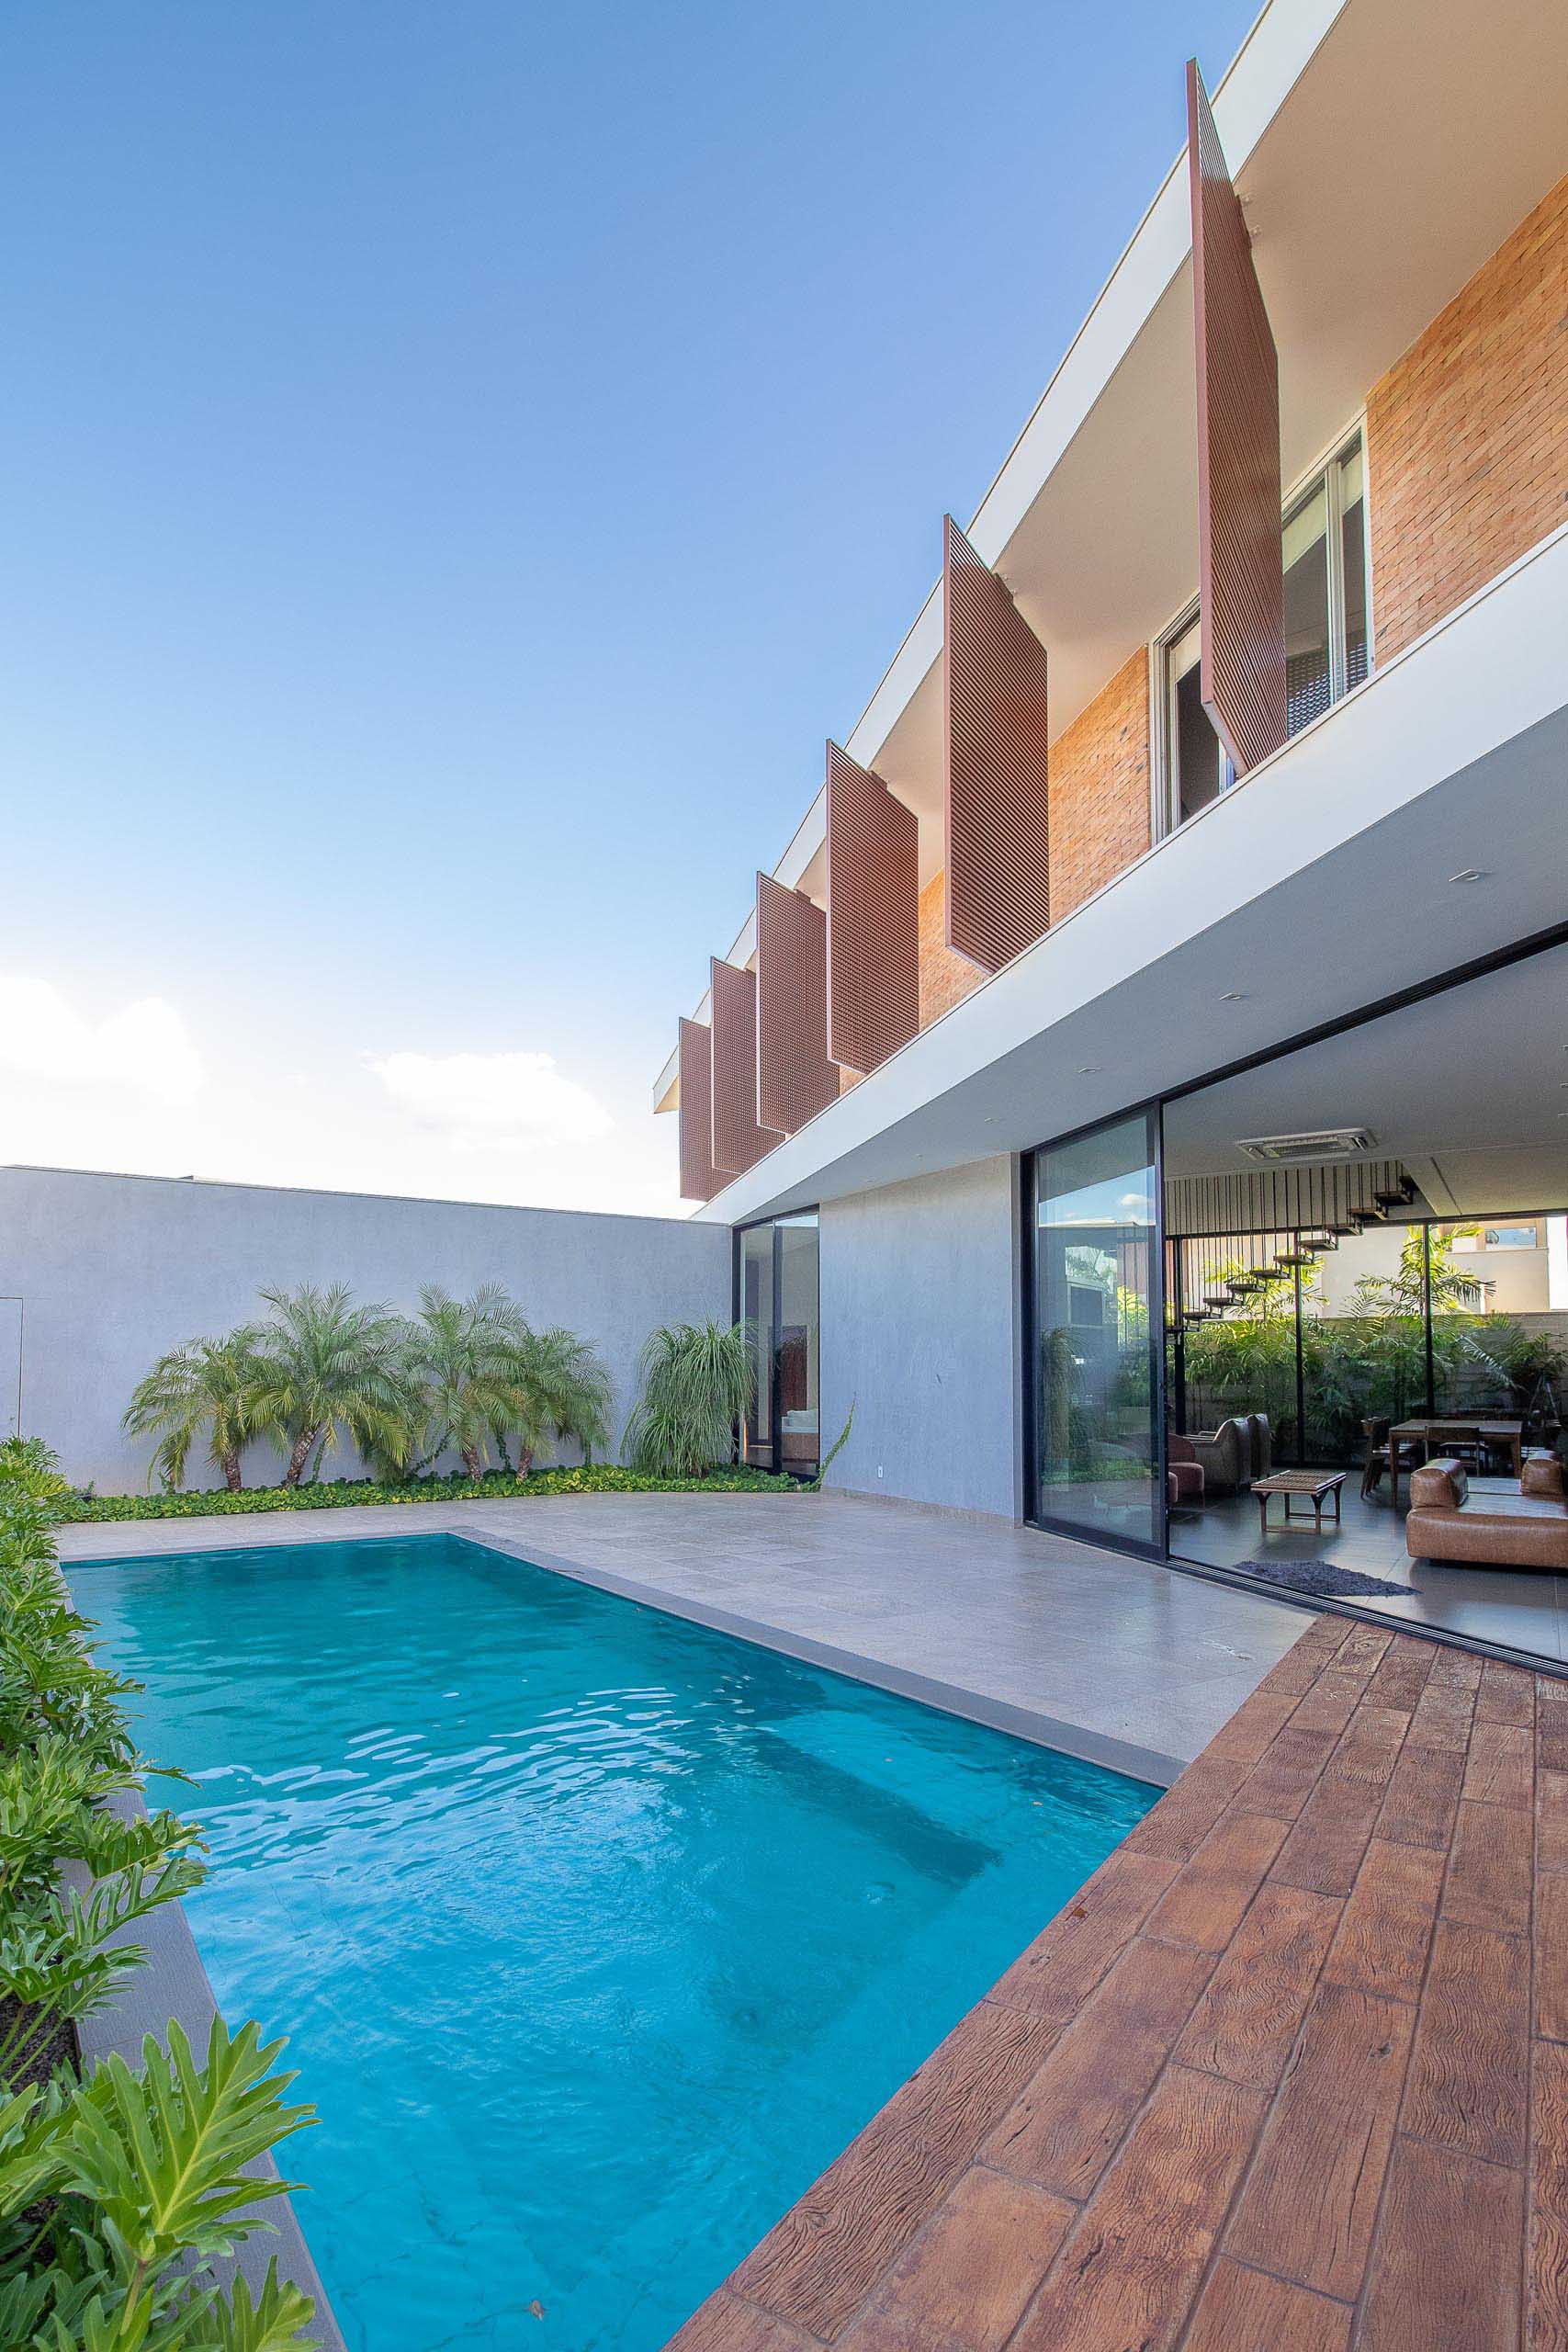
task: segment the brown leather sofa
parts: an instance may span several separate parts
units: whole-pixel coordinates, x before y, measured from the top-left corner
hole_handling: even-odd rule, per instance
[[[1562,1461],[1549,1453],[1531,1453],[1525,1457],[1518,1489],[1471,1491],[1465,1468],[1456,1460],[1439,1457],[1411,1472],[1411,1505],[1406,1521],[1407,1547],[1410,1556],[1568,1573],[1568,1484]]]

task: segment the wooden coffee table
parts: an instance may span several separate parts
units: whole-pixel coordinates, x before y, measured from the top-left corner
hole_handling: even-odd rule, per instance
[[[1312,1469],[1284,1470],[1253,1481],[1251,1490],[1259,1504],[1262,1534],[1269,1532],[1268,1513],[1269,1497],[1279,1494],[1284,1498],[1284,1517],[1287,1522],[1292,1518],[1291,1498],[1299,1495],[1310,1498],[1314,1506],[1314,1532],[1321,1534],[1324,1499],[1332,1493],[1334,1503],[1334,1521],[1337,1527],[1341,1520],[1341,1492],[1347,1473],[1341,1471],[1323,1473]]]

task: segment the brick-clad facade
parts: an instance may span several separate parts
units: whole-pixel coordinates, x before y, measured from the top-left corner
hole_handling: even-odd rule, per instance
[[[980,967],[945,944],[946,875],[939,872],[921,891],[919,905],[919,1020],[922,1029],[967,996],[987,975]]]
[[[1050,890],[1053,922],[1057,922],[1145,853],[1150,845],[1150,767],[1148,652],[1140,647],[1052,746],[1050,783]]]
[[[1553,188],[1372,390],[1367,402],[1374,658],[1383,662],[1568,518],[1568,177]]]

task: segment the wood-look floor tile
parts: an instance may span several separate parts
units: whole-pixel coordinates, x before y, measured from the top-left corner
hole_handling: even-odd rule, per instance
[[[1540,1680],[1536,1728],[1539,1762],[1543,1769],[1560,1772],[1568,1771],[1568,1685],[1546,1681]]]
[[[1378,1818],[1376,1833],[1379,1838],[1447,1850],[1466,1771],[1465,1753],[1433,1747],[1416,1747],[1408,1739],[1396,1765]]]
[[[1346,2352],[1353,2313],[1349,2307],[1251,2269],[1224,2256],[1215,2263],[1183,2347],[1183,2352]]]
[[[1349,1894],[1382,1808],[1382,1790],[1356,1780],[1334,1779],[1326,1772],[1301,1812],[1269,1873],[1276,1881],[1341,1897]]]
[[[1357,2352],[1517,2352],[1519,2337],[1519,2264],[1517,2252],[1524,2224],[1522,2176],[1447,2150],[1400,2140],[1391,2165],[1388,2192],[1357,2339]]]
[[[1476,1653],[1445,1645],[1438,1645],[1429,1679],[1432,1684],[1461,1689],[1473,1693],[1480,1684],[1483,1661]]]
[[[1270,1814],[1288,1821],[1296,1817],[1315,1785],[1337,1744],[1337,1735],[1327,1731],[1298,1730],[1292,1723],[1281,1733],[1247,1779],[1235,1798],[1236,1806],[1256,1814]]]
[[[1568,2043],[1568,1877],[1543,1872],[1535,1883],[1534,1949],[1537,2034]]]
[[[740,2294],[830,2342],[974,2158],[982,2141],[1040,2064],[1055,2031],[1023,2013],[987,2000],[978,2005],[739,2267],[730,2282]]]
[[[1442,1906],[1445,1916],[1521,1938],[1529,1933],[1534,1859],[1534,1824],[1529,1815],[1510,1808],[1464,1802],[1460,1804]]]
[[[1343,1732],[1361,1702],[1368,1684],[1359,1675],[1327,1672],[1321,1676],[1311,1690],[1296,1701],[1290,1721],[1296,1729],[1326,1732],[1337,1735]]]
[[[722,2288],[708,2299],[667,2344],[664,2352],[820,2352],[814,2340],[789,2324],[762,2311],[726,2288]]]
[[[1353,2300],[1360,2288],[1393,2129],[1414,2017],[1408,2006],[1346,1985],[1323,1984],[1311,2006],[1225,2240],[1225,2252],[1342,2301]]]
[[[869,2308],[838,2341],[844,2352],[1000,2352],[1078,2212],[1076,2205],[1023,2183],[977,2166],[964,2173],[913,2245],[898,2262]]]
[[[1292,1694],[1260,1690],[1256,1690],[1208,1745],[1202,1754],[1211,1758],[1224,1758],[1248,1765],[1258,1760],[1301,1704],[1312,1704],[1317,1693],[1301,1702]]]
[[[999,1980],[989,1997],[997,2003],[1022,2009],[1043,2022],[1062,2026],[1072,2018],[1179,1873],[1178,1862],[1134,1849],[1124,1841]]]
[[[1221,2223],[1252,2145],[1264,2109],[1264,2095],[1174,2064],[1168,2068],[1130,2138],[1067,2238],[1009,2348],[1013,2352],[1116,2352],[1135,2346],[1139,2352],[1171,2352],[1185,2325]]]
[[[1406,1746],[1439,1747],[1461,1754],[1467,1750],[1473,1719],[1474,1695],[1470,1691],[1438,1683],[1431,1679],[1411,1719]]]
[[[1159,1802],[1129,1834],[1120,1851],[1151,1855],[1176,1862],[1187,1861],[1210,1832],[1253,1767],[1243,1756],[1216,1753],[1212,1747],[1197,1758]]]
[[[1369,1847],[1324,1971],[1327,1981],[1358,1984],[1368,1991],[1414,2002],[1421,1987],[1444,1877],[1444,1855],[1436,1849],[1396,1844],[1378,1838]]]
[[[1526,2344],[1529,2352],[1560,2352],[1568,2343],[1568,2048],[1544,2041],[1534,2047],[1534,2084],[1530,2128],[1529,2208],[1528,2244]]]
[[[1223,1950],[1235,1930],[1287,1835],[1287,1825],[1273,1815],[1235,1813],[1226,1815],[1180,1871],[1149,1916],[1148,1933],[1169,1941],[1195,1945],[1212,1952]]]
[[[1080,2201],[1089,2193],[1152,2087],[1213,1967],[1212,1952],[1139,1938],[1131,1944],[991,2134],[982,2152],[985,2161]]]
[[[1519,2165],[1524,2159],[1529,2057],[1529,1945],[1524,1940],[1439,1917],[1424,1991],[1401,2128],[1409,2137],[1435,2141],[1498,2165]]]
[[[1465,1799],[1531,1811],[1534,1804],[1534,1743],[1530,1731],[1521,1726],[1476,1721],[1472,1732],[1463,1790]]]
[[[1556,1873],[1568,1871],[1568,1772],[1538,1767],[1537,1778],[1537,1866],[1540,1871]]]
[[[1434,1645],[1424,1642],[1399,1642],[1393,1645],[1377,1667],[1366,1690],[1370,1703],[1398,1709],[1408,1713],[1416,1706],[1426,1688],[1437,1653]]]
[[[1529,1727],[1535,1722],[1535,1678],[1529,1671],[1491,1659],[1483,1660],[1474,1714],[1477,1722],[1492,1722]]]
[[[1291,1885],[1264,1885],[1213,1973],[1176,2047],[1177,2060],[1258,2089],[1271,2089],[1280,2077],[1337,1926],[1342,1907],[1338,1901]]]

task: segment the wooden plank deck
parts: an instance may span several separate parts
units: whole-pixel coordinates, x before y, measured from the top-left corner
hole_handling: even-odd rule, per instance
[[[1568,2346],[1568,1683],[1335,1616],[1318,1618],[1182,1778],[865,2131],[674,2338],[669,2352],[1563,2352]]]

